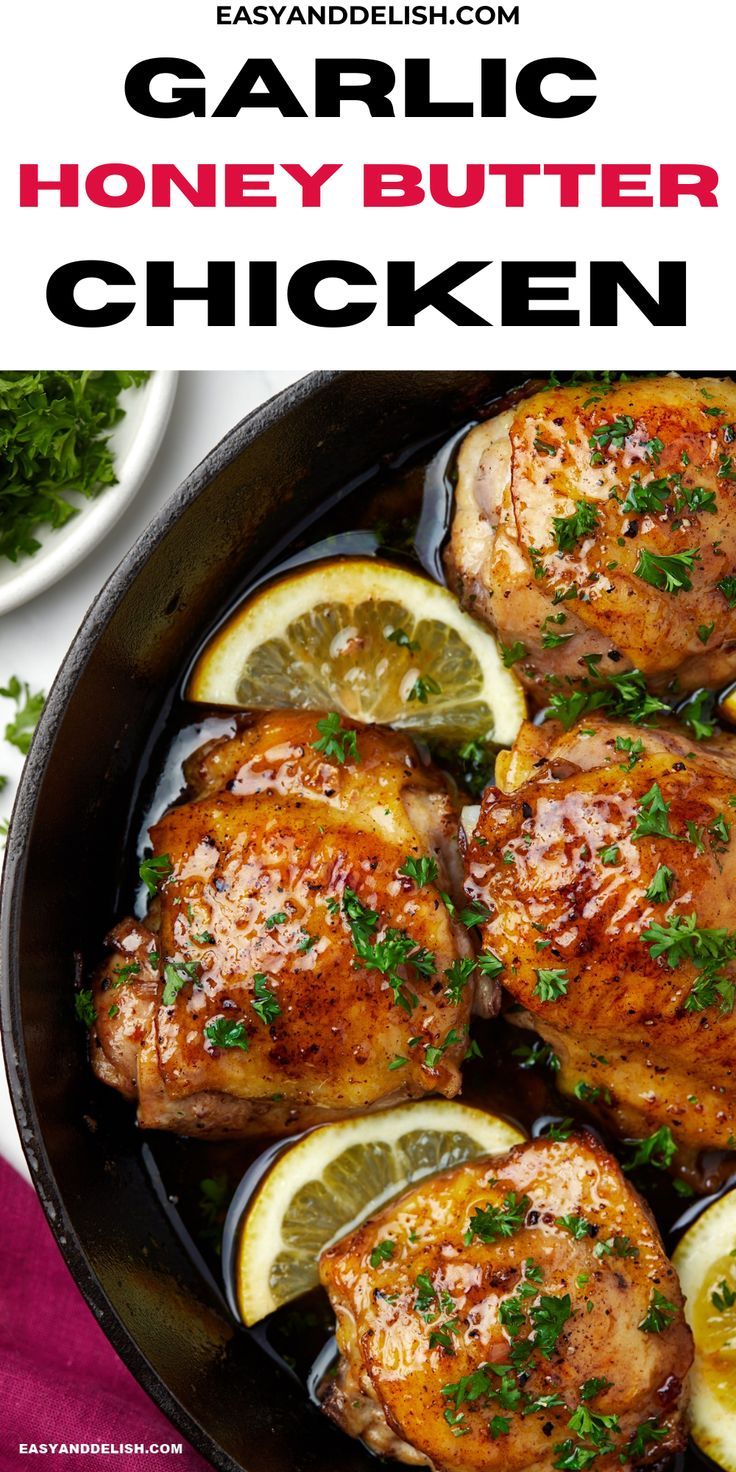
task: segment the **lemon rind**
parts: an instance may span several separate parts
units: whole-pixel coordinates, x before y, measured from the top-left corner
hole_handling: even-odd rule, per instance
[[[449,590],[416,572],[370,559],[348,558],[312,564],[256,592],[215,634],[199,656],[187,684],[186,698],[202,703],[238,707],[240,703],[232,670],[241,670],[255,649],[295,620],[309,613],[319,603],[339,602],[358,603],[377,597],[391,598],[414,611],[406,589],[414,587],[417,612],[428,618],[433,617],[454,630],[472,650],[482,670],[484,685],[478,703],[485,699],[494,719],[493,740],[502,747],[512,743],[527,712],[523,690],[515,674],[504,666],[494,635],[461,609]]]

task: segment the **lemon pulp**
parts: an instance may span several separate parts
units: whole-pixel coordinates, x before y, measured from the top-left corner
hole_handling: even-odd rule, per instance
[[[732,1413],[736,1413],[736,1241],[733,1251],[719,1258],[710,1266],[691,1308],[691,1324],[698,1349],[700,1370],[716,1400]]]

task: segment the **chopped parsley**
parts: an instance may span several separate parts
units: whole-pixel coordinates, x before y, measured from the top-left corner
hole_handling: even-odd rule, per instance
[[[287,916],[286,911],[279,911],[268,916],[265,922],[266,929],[270,930],[286,922]],[[337,908],[339,908],[339,902],[334,902]],[[331,902],[328,900],[328,909]]]
[[[553,517],[552,527],[558,550],[562,552],[570,551],[582,539],[595,533],[598,523],[598,508],[594,503],[581,499],[577,504],[575,510],[569,517]]]
[[[87,989],[78,991],[75,996],[75,1014],[78,1020],[87,1027],[91,1026],[95,1023],[96,1017],[96,1011],[93,1000],[92,989]]]
[[[520,641],[516,641],[508,646],[501,643],[500,647],[503,663],[506,668],[510,668],[526,656],[527,649],[524,643]]]
[[[421,947],[405,931],[388,927],[380,940],[374,937],[379,921],[378,914],[368,906],[363,905],[354,890],[346,887],[343,899],[343,911],[350,927],[355,953],[361,963],[368,969],[375,969],[385,976],[393,993],[394,1001],[410,1014],[418,1000],[399,974],[398,967],[410,965],[423,977],[434,975],[434,955]]]
[[[649,836],[674,837],[669,826],[669,817],[670,805],[664,798],[656,781],[638,802],[638,814],[632,836],[635,841]]]
[[[260,972],[253,976],[253,998],[251,1002],[253,1009],[264,1025],[270,1026],[281,1013],[281,1008],[273,991],[269,988],[267,975]]]
[[[161,854],[146,858],[140,863],[139,870],[140,879],[146,887],[150,895],[155,895],[163,882],[170,877],[173,872],[173,865],[169,854]]]
[[[426,704],[430,694],[435,695],[440,694],[442,688],[435,678],[426,674],[418,676],[408,693],[407,701],[417,701],[422,704]]]
[[[678,553],[660,555],[641,548],[634,572],[641,580],[658,589],[676,595],[682,590],[689,591],[692,587],[691,575],[695,562],[700,554],[700,548],[688,549]]]
[[[417,886],[422,887],[437,880],[438,874],[438,867],[435,858],[423,856],[419,859],[409,856],[398,870],[399,874],[413,879]]]
[[[628,754],[628,761],[619,764],[621,770],[625,772],[633,770],[644,754],[645,748],[642,740],[618,735],[615,742],[615,747],[618,752]]]
[[[391,1260],[395,1251],[395,1243],[390,1239],[385,1239],[375,1245],[371,1252],[369,1260],[372,1269],[376,1269],[383,1263]]]
[[[541,969],[536,970],[537,980],[534,992],[544,1004],[566,995],[569,983],[569,979],[565,969]]]
[[[19,680],[17,676],[12,676],[5,687],[0,687],[0,696],[14,701],[16,706],[15,717],[5,726],[4,738],[7,742],[18,749],[24,756],[29,753],[32,737],[45,704],[45,694],[40,691],[32,694],[28,684]],[[3,520],[3,529],[0,533],[0,557],[7,534]],[[2,421],[2,379],[0,379],[0,424]],[[0,503],[2,505],[2,476],[0,472]],[[0,459],[0,471],[6,462]]]
[[[724,1278],[719,1284],[716,1289],[711,1292],[710,1300],[714,1308],[720,1313],[724,1313],[736,1305],[736,1293],[728,1284]]]
[[[620,860],[620,849],[618,845],[609,845],[599,850],[599,855],[602,866],[615,866],[619,864]]]
[[[669,1328],[677,1314],[677,1307],[662,1294],[658,1289],[654,1288],[652,1293],[648,1310],[644,1318],[638,1325],[640,1331],[646,1333],[660,1333]]]
[[[645,1166],[653,1166],[658,1169],[667,1170],[676,1157],[678,1149],[669,1126],[664,1125],[647,1137],[639,1140],[626,1141],[632,1152],[624,1168],[629,1171]]]
[[[199,972],[199,964],[195,962],[176,961],[166,963],[164,967],[164,986],[162,996],[162,1002],[165,1007],[173,1006],[179,993],[188,981],[197,979]]]
[[[456,959],[444,972],[447,983],[445,994],[452,1003],[456,1005],[460,1003],[475,969],[475,958],[470,957]]]
[[[662,712],[670,712],[669,706],[648,691],[644,676],[640,670],[633,670],[617,676],[608,676],[596,685],[586,680],[568,694],[554,693],[550,701],[549,714],[561,721],[565,729],[569,729],[584,715],[596,710],[604,711],[615,717],[620,717],[634,724],[639,724]]]
[[[397,646],[405,648],[411,652],[417,652],[420,648],[419,642],[412,640],[403,628],[395,628],[385,634],[387,640],[396,644]]]
[[[525,1195],[520,1197],[514,1192],[509,1192],[500,1206],[489,1203],[484,1207],[476,1207],[470,1221],[464,1237],[465,1245],[469,1246],[476,1238],[485,1244],[510,1237],[523,1226],[526,1215],[531,1205],[531,1199]]]
[[[315,723],[320,734],[319,739],[311,743],[314,749],[320,752],[328,759],[332,759],[343,765],[350,758],[356,762],[360,761],[357,744],[357,734],[355,730],[343,728],[339,712],[332,711]]]
[[[675,872],[665,865],[660,865],[656,871],[645,893],[645,897],[653,903],[667,903],[671,897],[671,887],[676,879]]]
[[[481,952],[477,958],[477,966],[482,975],[493,978],[498,977],[504,969],[504,965],[494,953],[490,952]]]
[[[574,1214],[569,1214],[564,1216],[556,1218],[556,1224],[569,1232],[574,1240],[581,1240],[592,1234],[592,1229],[591,1225],[584,1217]]]
[[[721,591],[726,599],[729,609],[733,609],[736,605],[736,575],[730,575],[717,582],[716,586],[719,591]]]
[[[592,432],[589,438],[589,447],[591,451],[591,464],[596,465],[603,464],[605,459],[602,451],[609,448],[618,449],[623,448],[627,437],[634,431],[635,425],[633,418],[627,415],[618,416],[612,421],[604,423]]]
[[[218,1016],[206,1024],[204,1031],[207,1041],[214,1047],[226,1049],[238,1048],[245,1052],[249,1050],[249,1040],[243,1022],[229,1019],[222,1016]]]

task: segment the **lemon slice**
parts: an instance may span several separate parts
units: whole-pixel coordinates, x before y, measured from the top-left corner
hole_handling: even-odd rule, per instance
[[[698,1447],[728,1472],[736,1472],[736,1193],[736,1188],[707,1208],[687,1231],[676,1248],[673,1258],[686,1299],[686,1316],[693,1332],[696,1350],[691,1379],[691,1434]]]
[[[386,725],[448,741],[488,739],[505,746],[512,742],[526,713],[523,692],[515,675],[504,666],[494,637],[460,608],[450,591],[417,573],[375,559],[343,558],[312,564],[273,583],[246,601],[213,637],[197,661],[186,691],[189,699],[203,703],[255,709],[301,708],[337,711],[354,720]]]
[[[318,1259],[322,1251],[412,1182],[457,1163],[481,1155],[502,1153],[525,1138],[518,1130],[500,1118],[452,1101],[429,1100],[319,1127],[285,1149],[247,1205],[230,1269],[232,1294],[242,1320],[249,1326],[318,1284]],[[236,1196],[232,1210],[240,1210]]]

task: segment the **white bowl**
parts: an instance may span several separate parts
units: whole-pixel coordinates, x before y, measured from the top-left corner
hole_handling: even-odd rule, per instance
[[[61,578],[93,550],[118,520],[139,490],[151,466],[164,434],[174,401],[178,374],[172,371],[154,371],[142,386],[125,390],[120,399],[126,415],[109,435],[118,481],[92,501],[73,493],[68,498],[81,509],[61,529],[43,527],[33,532],[41,544],[36,554],[20,558],[17,564],[0,558],[0,615],[31,599]]]

